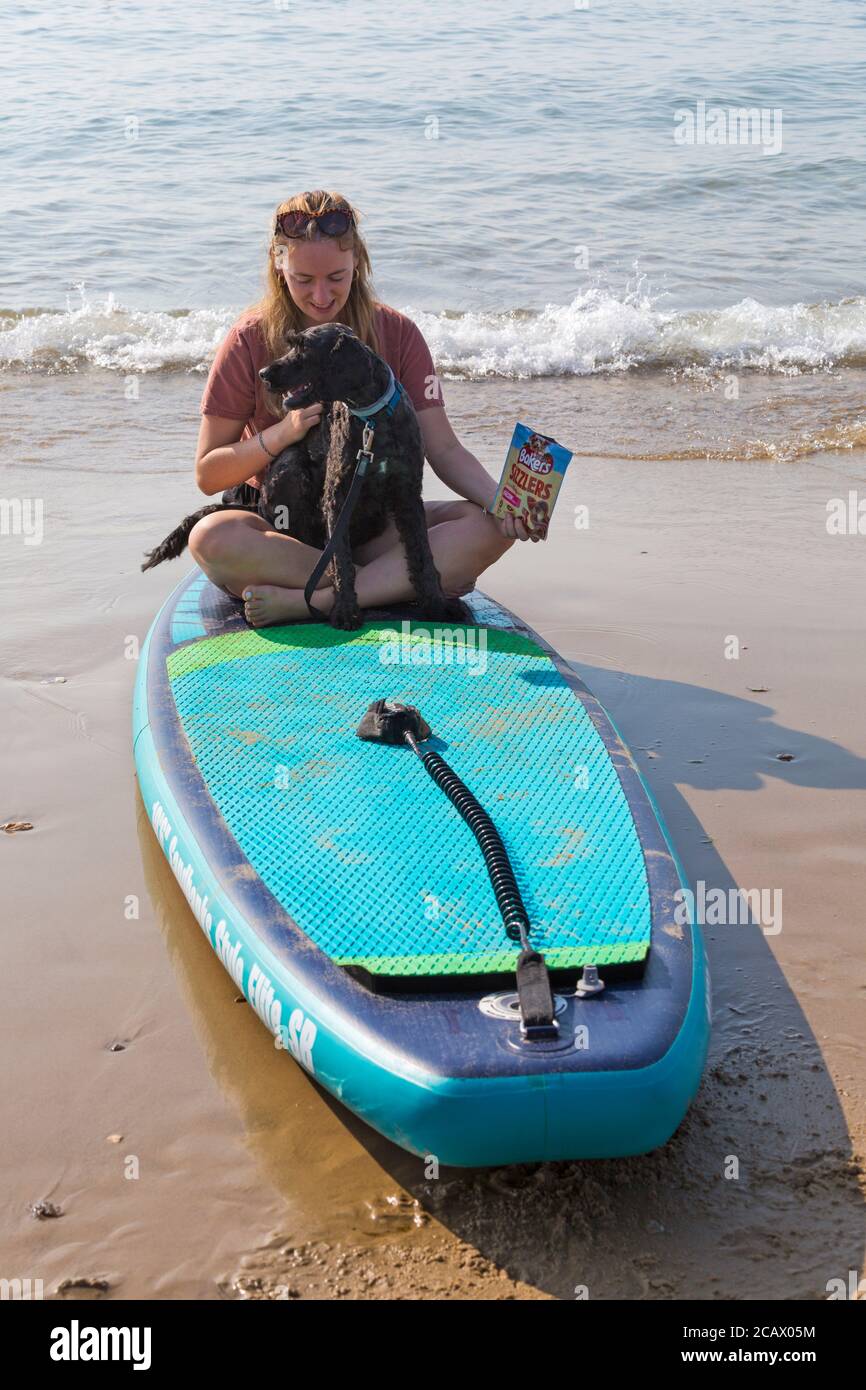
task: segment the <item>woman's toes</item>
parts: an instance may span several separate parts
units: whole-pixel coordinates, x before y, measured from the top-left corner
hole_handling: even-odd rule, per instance
[[[257,627],[309,620],[308,611],[302,590],[270,585],[248,585],[242,592],[247,620],[252,627]],[[315,601],[316,606],[324,605],[326,613],[332,594],[329,589],[316,590]]]
[[[243,592],[246,619],[252,627],[261,627],[291,620],[296,617],[294,599],[294,591],[270,585],[246,586]]]
[[[243,595],[245,616],[247,621],[251,626],[255,627],[260,625],[258,620],[261,612],[261,600],[257,590],[248,587],[243,590]]]

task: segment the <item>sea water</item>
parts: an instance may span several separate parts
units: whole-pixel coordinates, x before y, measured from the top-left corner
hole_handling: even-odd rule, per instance
[[[633,455],[788,457],[863,443],[866,317],[862,275],[862,190],[866,183],[866,110],[862,101],[866,16],[860,0],[836,0],[831,9],[795,0],[696,7],[690,0],[543,0],[539,4],[385,3],[124,3],[5,6],[2,76],[5,134],[0,185],[5,253],[0,264],[0,372],[79,372],[101,368],[126,380],[160,374],[192,376],[193,423],[202,376],[236,313],[258,296],[273,208],[293,191],[323,186],[343,192],[362,210],[377,294],[420,324],[444,380],[492,383],[503,406],[503,451],[519,406],[544,430],[574,421],[569,448]]]

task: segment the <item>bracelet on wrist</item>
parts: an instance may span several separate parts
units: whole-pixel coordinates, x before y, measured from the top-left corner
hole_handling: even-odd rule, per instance
[[[262,431],[260,429],[257,433],[257,439],[262,449],[272,460],[276,459],[279,455],[271,453],[271,452],[264,443]]]

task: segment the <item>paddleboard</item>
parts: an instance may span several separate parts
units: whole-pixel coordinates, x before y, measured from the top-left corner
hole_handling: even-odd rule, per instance
[[[688,915],[681,871],[651,795],[610,719],[574,671],[536,631],[477,589],[464,599],[473,621],[455,625],[419,620],[411,606],[366,612],[363,628],[348,633],[314,622],[251,630],[238,603],[221,592],[196,568],[179,584],[157,615],[140,656],[134,704],[134,752],[141,794],[155,834],[208,943],[279,1046],[334,1096],[382,1134],[416,1155],[457,1166],[620,1156],[650,1151],[665,1142],[679,1126],[701,1079],[709,1038],[709,984],[700,932]],[[355,732],[370,703],[384,697],[417,707],[433,731],[430,740],[490,815],[507,849],[531,925],[530,939],[552,973],[558,1031],[553,1039],[522,1036],[514,982],[519,945],[506,936],[484,860],[470,829],[410,749],[364,741]],[[604,988],[586,993],[594,969]]]

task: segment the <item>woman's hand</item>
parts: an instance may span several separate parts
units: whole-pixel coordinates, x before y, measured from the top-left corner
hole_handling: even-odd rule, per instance
[[[323,411],[323,402],[316,402],[289,411],[280,424],[282,431],[280,442],[280,448],[285,448],[304,438],[311,428],[320,422]]]
[[[536,542],[542,539],[541,533],[535,530],[529,529],[521,518],[510,513],[498,517],[488,510],[488,513],[496,523],[504,536],[509,539],[517,539],[523,541],[530,540]]]

